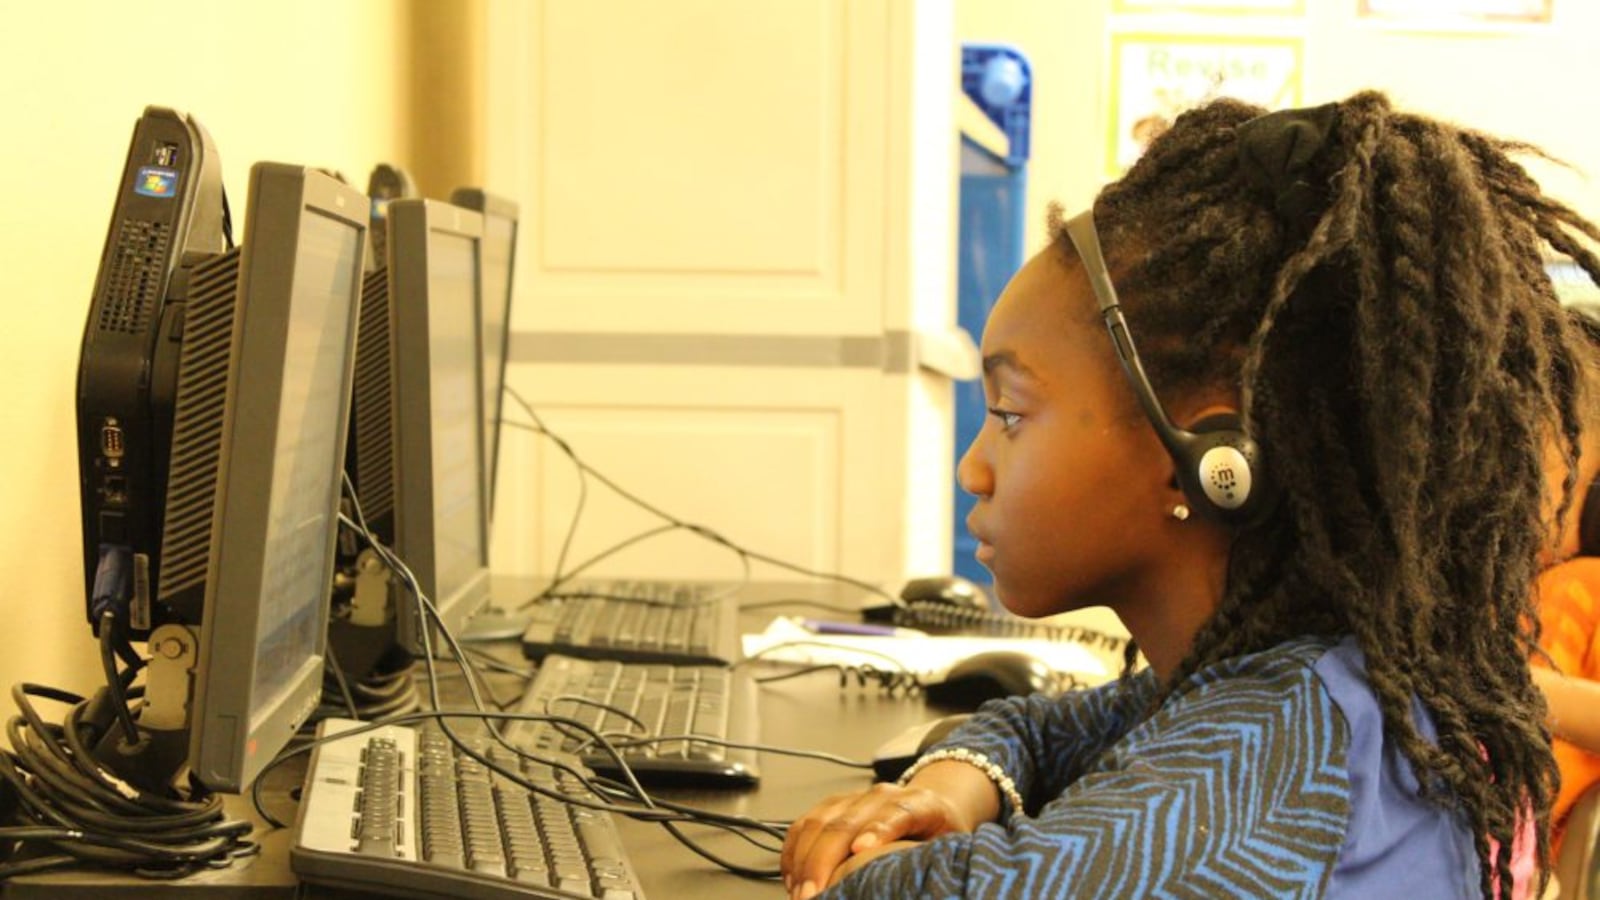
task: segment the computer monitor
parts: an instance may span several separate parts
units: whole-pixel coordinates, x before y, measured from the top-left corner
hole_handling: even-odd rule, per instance
[[[444,626],[456,634],[489,597],[488,538],[480,319],[483,217],[475,212],[436,200],[391,200],[388,209],[388,255],[393,341],[394,549],[415,574],[420,590],[431,600]],[[390,589],[399,646],[413,654],[422,654],[424,619],[410,590],[393,578]]]
[[[393,542],[392,521],[393,501],[391,328],[387,236],[387,207],[392,200],[417,197],[415,185],[402,168],[380,163],[369,176],[368,194],[372,208],[357,346],[356,379],[353,393],[349,440],[347,444],[346,469],[373,533],[387,545]],[[352,565],[357,551],[354,543],[349,544],[346,563]]]
[[[479,188],[462,187],[451,194],[452,204],[483,213],[484,219],[482,284],[482,364],[484,395],[485,445],[487,457],[489,516],[492,525],[496,489],[506,364],[508,356],[514,268],[518,228],[518,206],[511,200],[490,194]]]
[[[264,162],[251,168],[243,245],[196,265],[187,284],[160,552],[162,561],[161,606],[173,615],[150,634],[150,684],[138,724],[141,730],[187,731],[186,766],[198,781],[214,791],[238,792],[284,747],[315,707],[321,694],[332,570],[368,201],[363,195],[320,171]],[[176,775],[167,759],[117,762],[142,771],[139,783],[154,784]],[[174,682],[187,686],[187,707],[175,718],[166,692]]]
[[[317,171],[259,163],[252,172],[238,292],[238,357],[229,384],[234,403],[224,407],[222,443],[211,538],[212,574],[208,584],[197,669],[191,767],[202,782],[222,791],[243,787],[289,741],[320,699],[325,656],[327,615],[352,377],[353,352],[368,204],[364,195]]]

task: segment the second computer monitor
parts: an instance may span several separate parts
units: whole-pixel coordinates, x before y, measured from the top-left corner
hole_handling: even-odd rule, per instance
[[[505,371],[508,356],[514,268],[518,226],[518,206],[511,200],[488,193],[480,189],[463,187],[452,192],[451,203],[483,213],[484,219],[481,321],[486,461],[488,476],[489,515],[492,523],[498,464]]]
[[[483,216],[438,200],[394,200],[388,207],[388,253],[393,331],[392,359],[395,468],[395,550],[416,575],[419,591],[431,601],[443,626],[455,633],[489,599],[487,485],[481,360],[481,288]],[[423,615],[412,592],[397,580],[391,589],[397,612],[397,638],[401,647],[414,654],[423,652]]]

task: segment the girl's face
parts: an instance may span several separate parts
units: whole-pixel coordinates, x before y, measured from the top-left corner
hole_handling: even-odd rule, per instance
[[[1092,605],[1120,606],[1119,600],[1156,589],[1155,564],[1175,522],[1168,514],[1181,497],[1170,484],[1173,468],[1149,424],[1139,412],[1099,318],[1083,271],[1067,262],[1056,247],[1046,247],[1015,275],[993,309],[982,338],[985,396],[991,412],[957,468],[959,483],[978,500],[966,524],[980,543],[976,558],[994,574],[996,593],[1007,608],[1022,615],[1039,616]]]

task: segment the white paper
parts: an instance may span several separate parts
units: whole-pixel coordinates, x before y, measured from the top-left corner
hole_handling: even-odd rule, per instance
[[[1084,684],[1100,684],[1110,679],[1111,674],[1096,653],[1076,642],[975,636],[863,636],[814,633],[790,618],[778,617],[762,632],[742,636],[743,654],[765,661],[804,665],[835,664],[849,666],[869,666],[890,671],[908,671],[927,681],[941,680],[955,663],[981,652],[1001,650],[1021,651],[1034,656],[1052,669],[1069,674]]]

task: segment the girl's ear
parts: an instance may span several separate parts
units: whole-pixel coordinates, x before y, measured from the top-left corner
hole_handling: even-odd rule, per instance
[[[1173,424],[1178,428],[1191,434],[1203,434],[1209,432],[1229,430],[1237,431],[1241,428],[1242,418],[1235,407],[1214,403],[1195,410],[1174,416]],[[1164,454],[1168,487],[1175,502],[1184,501],[1184,492],[1178,476],[1178,461],[1169,454]]]

